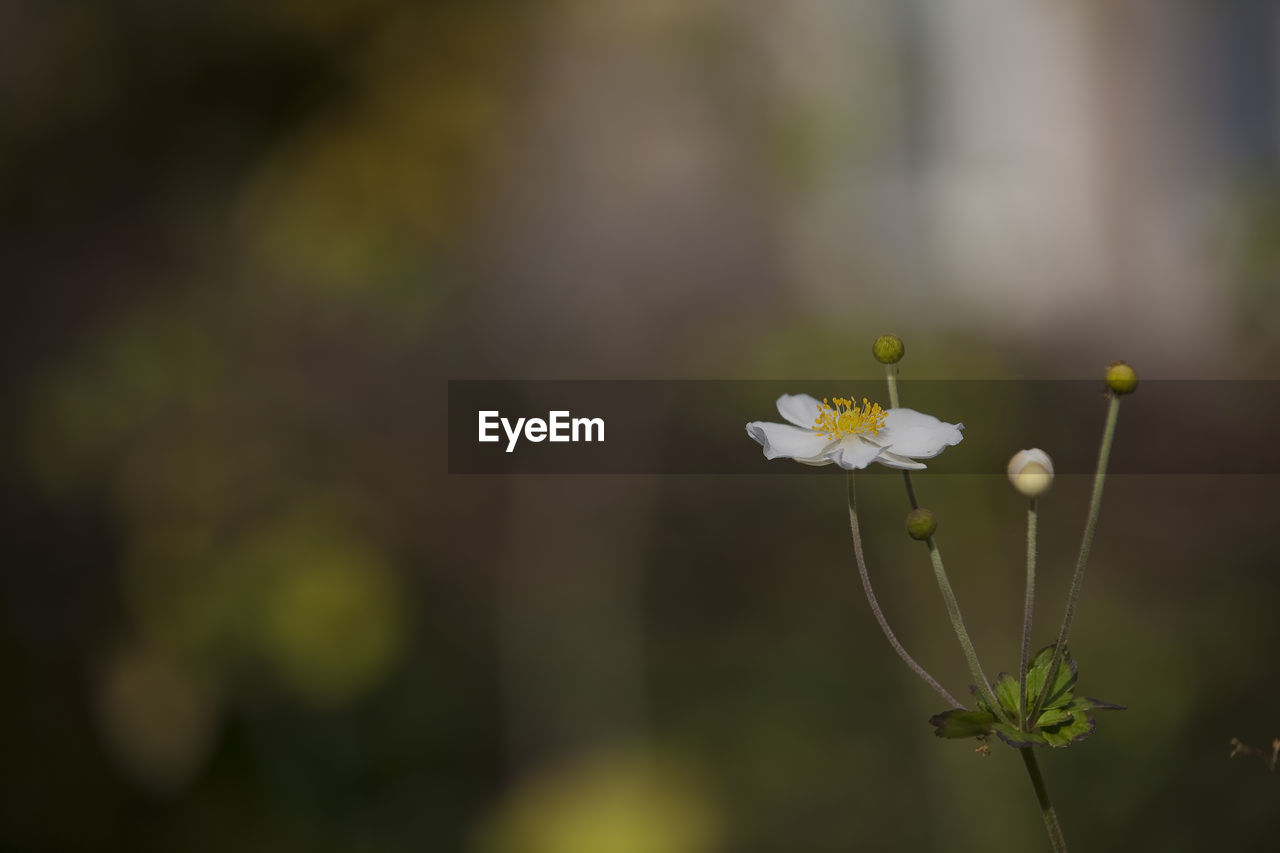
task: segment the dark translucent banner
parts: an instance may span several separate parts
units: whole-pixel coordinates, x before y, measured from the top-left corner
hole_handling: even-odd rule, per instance
[[[867,398],[889,409],[884,382],[805,381],[449,381],[448,471],[452,474],[795,474],[827,471],[783,459],[769,461],[744,429],[749,421],[784,422],[774,403],[783,394],[809,394],[817,398]],[[1280,383],[1269,381],[1143,381],[1137,393],[1123,398],[1110,471],[1117,474],[1280,474]],[[1092,474],[1108,403],[1101,381],[1007,381],[902,381],[901,405],[965,426],[963,442],[924,462],[932,474],[1002,474],[1011,455],[1021,448],[1039,447],[1051,454],[1058,475]],[[895,473],[872,463],[866,473]]]

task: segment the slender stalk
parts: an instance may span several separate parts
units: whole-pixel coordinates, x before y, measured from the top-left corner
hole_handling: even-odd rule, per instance
[[[998,713],[1003,712],[993,693],[979,661],[971,639],[968,633],[957,601],[951,586],[938,547],[931,536],[926,542],[928,546],[938,585],[941,592],[956,635],[961,646],[976,686],[985,702]]]
[[[944,688],[921,666],[913,659],[897,639],[889,625],[879,605],[871,585],[861,542],[860,529],[856,509],[856,497],[854,476],[851,471],[847,476],[848,488],[848,504],[851,532],[856,560],[866,597],[876,620],[890,644],[903,662],[948,703],[956,709],[965,707]]]
[[[1067,847],[1055,810],[1051,802],[1032,747],[1022,747],[1020,751],[1035,791],[1052,848],[1055,853],[1066,853]]]
[[[886,364],[885,366],[890,404],[891,408],[899,408],[899,398],[897,384],[897,364]]]
[[[1120,403],[1120,396],[1114,393],[1111,397],[1101,443],[1088,514],[1078,557],[1069,592],[1063,620],[1057,639],[1053,656],[1043,687],[1032,709],[1030,717],[1035,718],[1039,712],[1057,673],[1066,648],[1071,626],[1076,613],[1081,592],[1084,571],[1089,558],[1099,513],[1108,462],[1117,421]]]
[[[910,473],[910,471],[904,469],[902,472],[908,500],[913,509],[918,509],[919,505],[915,493]]]
[[[970,638],[935,541],[931,536],[927,541],[938,584],[955,631],[978,689],[989,706],[998,713],[1002,713],[1002,707],[993,695]],[[1028,524],[1027,586],[1025,600],[1020,673],[1019,728],[1026,727],[1026,677],[1028,665],[1035,581],[1037,502],[1032,498],[1029,505]],[[1024,747],[1020,751],[1035,791],[1054,853],[1066,853],[1067,846],[1032,748]],[[1091,543],[1101,496],[1101,472],[1095,482],[1094,494],[1081,557],[1078,562],[1067,613],[1059,638],[1058,651],[1063,648],[1079,593],[1079,582]],[[1114,429],[1118,399],[1113,396],[1098,471],[1104,471]],[[896,365],[886,365],[886,377],[891,408],[900,406],[897,384]],[[919,506],[909,471],[903,470],[903,476],[908,499],[913,509]],[[1046,688],[1051,682],[1061,658],[1056,651]],[[1045,697],[1042,692],[1030,717],[1034,717]],[[850,481],[851,518],[852,514],[852,475]],[[888,634],[887,625],[882,624]]]
[[[951,586],[938,548],[934,538],[930,537],[927,542],[937,581],[953,626],[976,686],[984,700],[998,713],[1003,713],[990,687],[964,623],[958,603]],[[886,367],[886,378],[891,408],[898,408],[900,404],[897,382],[897,367],[889,363]],[[908,500],[914,510],[919,507],[909,470],[903,470],[904,483]]]
[[[897,364],[886,364],[885,368],[889,399],[891,408],[899,408],[900,402],[897,381]],[[914,490],[909,470],[902,470],[908,499],[912,509],[918,509],[919,505]]]
[[[1024,615],[1021,642],[1021,647],[1019,703],[1020,727],[1025,731],[1029,730],[1030,722],[1027,716],[1027,705],[1028,701],[1026,681],[1030,655],[1031,632],[1035,597],[1037,537],[1037,500],[1033,496],[1029,501],[1027,524],[1027,542],[1026,583],[1024,605]]]

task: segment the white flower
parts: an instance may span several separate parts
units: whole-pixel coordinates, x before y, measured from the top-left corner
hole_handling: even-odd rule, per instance
[[[863,469],[873,462],[900,469],[924,469],[925,465],[913,460],[933,457],[962,440],[963,424],[944,423],[932,416],[907,408],[882,409],[864,398],[860,407],[848,397],[820,401],[806,394],[781,396],[777,402],[778,411],[789,423],[752,422],[746,425],[748,435],[763,446],[766,459],[791,458],[808,465],[835,464],[849,470]]]

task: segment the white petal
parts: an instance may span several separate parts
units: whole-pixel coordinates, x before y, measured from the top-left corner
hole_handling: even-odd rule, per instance
[[[824,436],[813,431],[789,425],[765,422],[753,422],[746,425],[747,433],[764,447],[764,454],[767,459],[784,458],[793,458],[812,464],[828,464],[822,457],[832,442]]]
[[[789,422],[803,428],[812,429],[817,418],[820,404],[818,400],[807,394],[785,395],[778,398],[776,405],[781,416]]]
[[[913,470],[919,470],[924,469],[928,466],[903,456],[882,450],[876,461],[888,467],[900,469]]]
[[[886,450],[896,455],[919,458],[931,458],[942,452],[946,447],[958,444],[963,438],[962,432],[963,424],[945,423],[934,417],[911,409],[899,408],[887,411],[883,428],[877,437],[883,441]]]
[[[827,451],[828,457],[841,467],[850,470],[857,470],[865,468],[879,457],[881,453],[881,448],[864,440],[857,436],[847,436],[839,441],[835,447]]]
[[[833,460],[826,456],[818,456],[820,457],[806,458],[794,458],[794,461],[807,465],[818,467],[824,466],[832,464]]]

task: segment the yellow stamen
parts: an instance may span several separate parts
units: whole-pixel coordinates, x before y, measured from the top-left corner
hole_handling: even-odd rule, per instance
[[[877,404],[871,403],[864,397],[860,408],[853,399],[836,397],[832,401],[825,398],[819,406],[819,413],[814,423],[814,430],[830,439],[836,439],[849,435],[870,433],[875,435],[884,427],[885,411]]]

